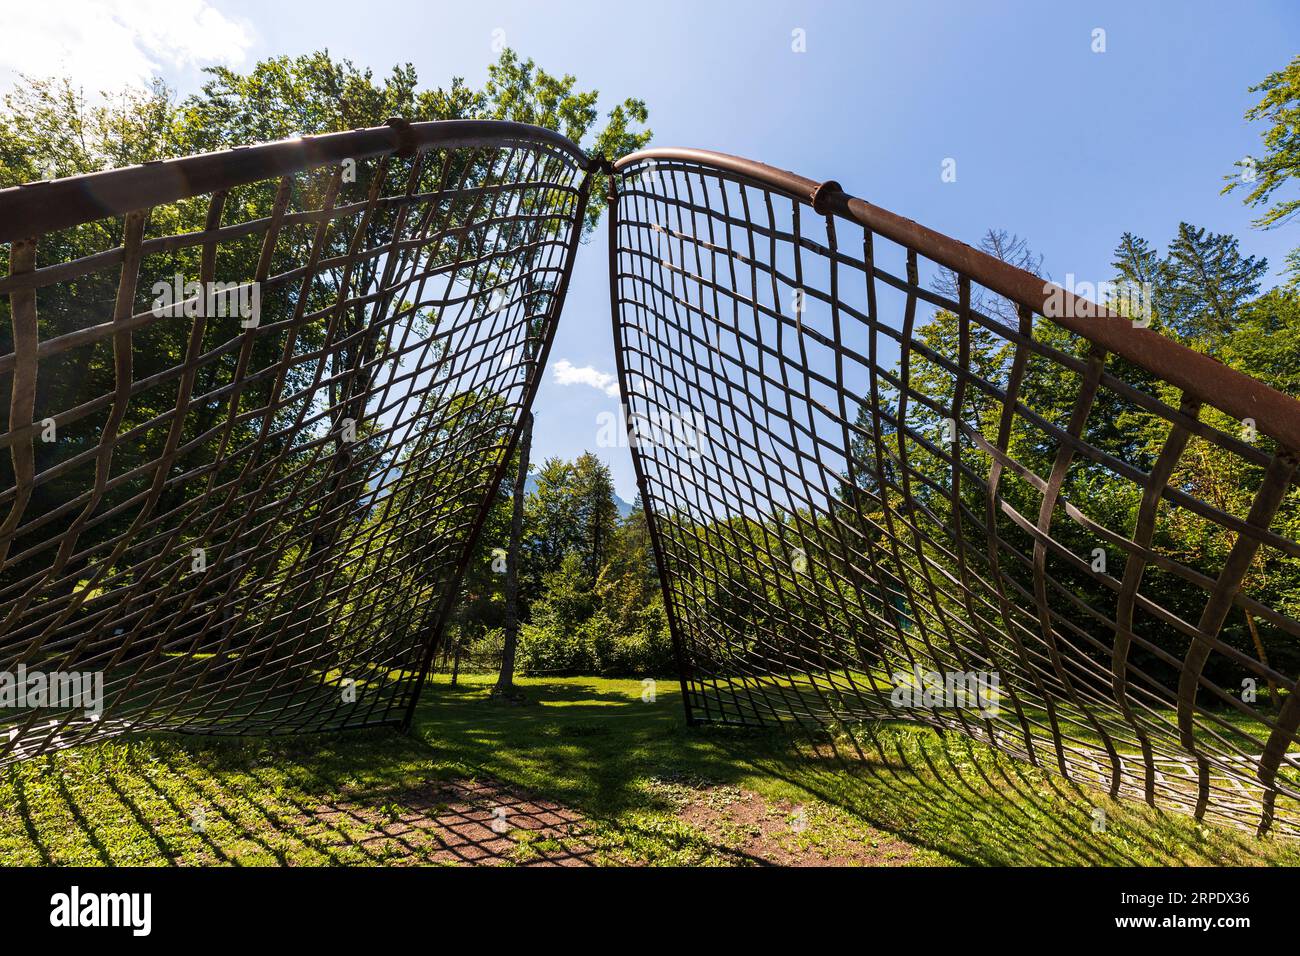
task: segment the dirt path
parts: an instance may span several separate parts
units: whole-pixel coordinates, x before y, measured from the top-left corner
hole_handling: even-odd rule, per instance
[[[351,843],[373,861],[387,865],[499,865],[552,866],[635,865],[643,862],[631,847],[611,848],[605,837],[618,823],[594,826],[577,811],[492,780],[461,780],[437,782],[380,797],[343,799],[324,806],[299,821],[326,839]],[[841,866],[906,864],[912,848],[834,808],[815,802],[770,801],[748,790],[699,782],[655,779],[647,785],[652,799],[666,810],[667,820],[681,825],[702,849],[703,862],[715,865]]]
[[[314,823],[358,846],[373,860],[388,865],[545,865],[574,866],[595,865],[595,850],[583,837],[585,822],[577,812],[493,781],[458,780],[430,783],[422,787],[371,799],[351,799],[332,802],[311,815]]]
[[[816,801],[795,804],[786,800],[769,801],[760,795],[737,787],[674,780],[653,781],[652,788],[677,807],[677,817],[715,842],[740,865],[811,866],[856,866],[903,865],[911,859],[914,849],[888,834],[875,830],[845,812]]]

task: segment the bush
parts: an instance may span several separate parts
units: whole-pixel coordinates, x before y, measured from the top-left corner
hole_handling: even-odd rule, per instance
[[[666,616],[662,603],[656,601],[650,605],[639,610],[631,616],[623,632],[612,641],[610,658],[605,673],[640,677],[675,673],[676,667]]]
[[[565,627],[550,619],[539,624],[525,624],[521,631],[517,658],[520,671],[525,674],[587,674],[642,677],[672,673],[675,669],[670,638],[662,605],[657,603],[638,612],[628,628],[621,628],[603,611],[598,611],[586,620],[572,627]]]
[[[504,647],[504,628],[497,627],[485,630],[478,636],[470,640],[462,655],[462,665],[469,661],[475,668],[484,668],[488,670],[499,670]]]
[[[520,672],[524,674],[590,674],[596,671],[595,657],[589,644],[581,638],[576,630],[562,628],[551,621],[540,624],[525,624],[520,631],[516,660]]]

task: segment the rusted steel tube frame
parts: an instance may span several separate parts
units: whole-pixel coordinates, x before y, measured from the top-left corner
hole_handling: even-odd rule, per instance
[[[984,287],[1103,347],[1109,352],[1145,368],[1195,398],[1240,420],[1253,419],[1257,430],[1275,439],[1286,449],[1300,453],[1300,401],[1153,330],[1136,327],[1131,320],[979,250],[845,192],[836,181],[818,182],[773,166],[719,152],[690,148],[660,147],[629,154],[614,163],[615,172],[644,161],[686,162],[707,165],[755,182],[812,206],[817,213],[833,214],[860,225],[962,275],[968,275]],[[1048,314],[1050,301],[1062,304],[1061,315]]]
[[[762,724],[769,709],[774,717],[815,725],[855,716],[881,716],[878,687],[865,697],[859,694],[851,671],[872,667],[857,657],[831,666],[823,653],[836,639],[819,617],[815,602],[845,601],[832,565],[846,561],[843,541],[837,537],[841,513],[858,513],[891,548],[900,576],[908,573],[897,546],[907,549],[909,536],[889,522],[891,488],[898,492],[915,554],[915,571],[929,583],[929,592],[911,612],[911,620],[947,622],[945,603],[931,581],[926,544],[936,548],[937,564],[950,581],[941,591],[949,602],[964,601],[971,619],[956,635],[944,624],[946,655],[967,671],[963,649],[982,636],[988,623],[975,608],[967,561],[971,552],[963,547],[964,524],[971,516],[957,483],[968,474],[977,484],[983,479],[963,458],[963,446],[954,427],[950,453],[908,426],[903,404],[913,395],[932,412],[957,423],[964,388],[976,381],[1004,408],[997,449],[977,427],[964,429],[971,444],[989,456],[988,513],[986,528],[990,538],[988,566],[993,575],[1006,637],[1021,647],[1016,629],[1026,621],[1038,623],[1038,663],[1019,658],[1029,674],[1046,673],[1047,652],[1058,689],[1038,692],[1051,730],[1036,722],[1055,742],[1061,775],[1104,771],[1088,757],[1067,761],[1063,744],[1071,739],[1061,726],[1052,701],[1069,704],[1065,719],[1074,727],[1086,722],[1107,750],[1099,759],[1110,764],[1111,796],[1121,796],[1123,775],[1133,775],[1110,738],[1110,733],[1136,734],[1145,766],[1143,793],[1150,804],[1155,802],[1156,759],[1194,761],[1196,779],[1195,810],[1185,794],[1161,781],[1161,797],[1203,819],[1212,794],[1231,782],[1261,786],[1258,831],[1266,831],[1273,821],[1278,793],[1294,802],[1299,799],[1292,783],[1277,776],[1300,723],[1300,708],[1288,705],[1275,721],[1251,710],[1202,674],[1210,653],[1219,653],[1289,688],[1295,683],[1224,642],[1225,607],[1259,608],[1242,589],[1243,571],[1266,535],[1280,554],[1295,557],[1295,542],[1267,530],[1284,492],[1292,483],[1300,437],[1300,402],[1175,341],[1134,325],[1132,320],[918,224],[846,194],[837,182],[822,182],[739,157],[698,149],[652,149],[633,154],[612,165],[611,197],[617,193],[619,173],[630,186],[642,173],[659,173],[623,196],[646,197],[648,205],[664,212],[636,212],[635,206],[612,209],[611,222],[623,216],[634,226],[626,235],[611,234],[610,277],[619,378],[627,405],[629,380],[627,353],[636,355],[640,373],[669,393],[655,398],[661,407],[717,407],[713,425],[732,434],[751,430],[754,437],[733,447],[729,442],[702,467],[693,465],[688,491],[675,486],[670,476],[684,471],[680,454],[654,458],[661,475],[651,481],[642,462],[643,450],[634,444],[633,457],[657,555],[675,553],[685,570],[668,569],[660,559],[660,578],[675,643],[701,653],[687,683],[699,689],[697,700],[705,722],[713,720],[711,702],[723,723],[732,718],[745,722],[749,713]],[[1144,612],[1165,624],[1176,624],[1192,639],[1186,654],[1171,655],[1133,630],[1132,605],[1112,623],[1107,613],[1107,589],[1118,580],[1100,584],[1091,604],[1086,593],[1073,594],[1070,583],[1047,574],[1046,560],[1065,560],[1067,572],[1087,572],[1089,564],[1071,553],[1054,532],[1057,507],[1083,531],[1124,548],[1127,560],[1158,561],[1158,551],[1151,550],[1149,520],[1139,517],[1134,530],[1110,530],[1061,498],[1063,483],[1076,451],[1083,451],[1117,477],[1142,488],[1152,514],[1163,497],[1236,537],[1228,564],[1208,578],[1172,560],[1168,564],[1208,600],[1198,625],[1188,628],[1172,612],[1138,591],[1141,564],[1136,577],[1126,573],[1127,603],[1142,599]],[[858,397],[859,408],[873,411],[871,430],[858,429],[864,440],[876,442],[878,499],[886,520],[885,528],[860,510],[856,494],[837,508],[823,503],[836,498],[825,477],[837,477],[834,454],[844,454],[852,476],[853,453],[844,398],[847,384],[841,362],[846,352],[839,325],[840,309],[850,310],[837,291],[841,264],[866,276],[867,305],[855,304],[850,313],[872,331],[869,353],[852,352],[855,362],[871,371],[870,402]],[[1251,512],[1244,522],[1233,514],[1199,507],[1194,495],[1175,495],[1166,486],[1191,433],[1199,436],[1254,466],[1267,466],[1268,479],[1252,496]],[[1033,343],[1033,316],[1040,315],[1091,345],[1087,364],[1051,347],[1041,350],[1047,361],[1080,375],[1081,386],[1071,401],[1070,425],[1065,431],[1038,417],[1016,397]],[[1171,426],[1163,461],[1150,476],[1105,452],[1105,435],[1097,446],[1083,433],[1100,385],[1111,395],[1136,403]],[[878,278],[907,295],[902,330],[895,336],[902,350],[902,370],[892,384],[899,394],[893,425],[898,441],[897,455],[887,467],[880,453],[882,425],[876,399],[876,372],[881,369],[875,348],[875,326],[881,322],[874,295]],[[831,519],[828,530],[818,537],[815,518],[809,519],[824,575],[823,584],[807,584],[792,600],[800,617],[789,617],[780,569],[787,524],[781,517],[771,518],[778,544],[773,551],[766,521],[792,500]],[[1242,766],[1253,754],[1221,736],[1207,751],[1190,733],[1227,724],[1196,701],[1199,685],[1273,731],[1263,755],[1253,752],[1257,767]],[[1164,738],[1158,758],[1146,734],[1154,704],[1171,703],[1172,689],[1156,681],[1144,667],[1128,663],[1127,642],[1135,639],[1181,675],[1178,711],[1180,736],[1175,742]],[[970,366],[971,326],[977,322],[1016,347],[1007,387],[981,379]],[[823,311],[812,322],[782,315],[780,285],[805,292],[801,254],[829,263],[829,290],[822,284],[812,291],[830,310],[830,331]],[[800,457],[796,473],[772,475],[764,468],[762,488],[749,478],[745,489],[732,496],[732,485],[740,483],[734,463],[744,444],[752,450],[761,444],[760,432],[771,446]],[[1017,413],[1037,436],[1053,435],[1058,443],[1048,479],[1007,455],[1009,428]],[[928,301],[955,314],[959,323],[956,358],[943,356],[920,341],[914,322],[917,301]],[[907,463],[907,438],[934,458],[951,465],[951,484],[926,479],[926,487],[950,502],[950,518],[933,511],[909,488],[908,477],[927,479],[925,472]],[[944,369],[954,382],[951,404],[930,403],[908,383],[908,355],[914,352]],[[1252,419],[1257,431],[1278,440],[1275,449],[1252,448],[1196,418],[1200,405],[1210,405],[1241,419]],[[1183,392],[1176,409],[1165,395],[1153,395],[1103,372],[1108,355],[1121,357]],[[1016,303],[1021,320],[1019,333],[975,312],[969,303],[972,283]],[[920,256],[957,274],[961,287],[959,303],[924,293],[915,263]],[[999,470],[1015,466],[1016,473],[1041,494],[1025,517],[996,491]],[[724,527],[733,515],[759,514],[763,529],[751,536],[746,532],[700,536],[673,523],[678,508],[691,526]],[[877,235],[907,250],[907,278],[896,278],[875,264],[872,239]],[[644,296],[629,299],[632,308],[646,311],[645,324],[621,320],[620,281],[626,276],[649,287]],[[828,694],[836,697],[847,682],[846,701],[808,705],[810,692],[794,686],[801,677],[827,675]],[[862,228],[864,249],[860,260],[835,241],[834,221],[837,217]],[[837,371],[811,373],[806,350],[809,343],[834,354]],[[1141,719],[1135,716],[1122,678],[1136,674],[1151,701],[1142,703]],[[800,225],[800,212],[809,206],[824,222],[827,237],[809,236]],[[869,627],[874,618],[869,609],[855,615],[851,608],[837,618],[824,618],[825,623]],[[1251,810],[1230,802],[1216,803],[1216,812],[1240,826]],[[774,196],[792,204],[790,225],[777,225],[771,200]],[[1023,565],[1020,578],[999,571],[999,556],[1004,550]],[[1085,627],[1094,620],[1117,634],[1112,645],[1095,638]],[[948,665],[920,628],[918,635],[932,664]],[[729,601],[751,602],[741,622],[729,617]],[[652,344],[629,345],[624,331],[636,327]],[[1273,623],[1294,637],[1298,623],[1276,614]],[[653,246],[639,238],[642,232],[667,235],[665,247]],[[1108,674],[1090,657],[1094,650],[1112,656]],[[990,641],[982,644],[994,673],[1002,669]],[[833,393],[814,404],[810,380]],[[1009,538],[998,531],[997,522],[1003,515],[1015,525]],[[1021,717],[1029,759],[1033,760],[1032,733]],[[658,277],[637,271],[636,262],[662,269]],[[730,548],[739,548],[740,578],[734,574]],[[765,302],[759,292],[761,274],[764,287],[771,280],[771,298]],[[801,549],[810,547],[802,527],[794,527]],[[1059,612],[1049,609],[1054,595],[1068,601]],[[930,719],[934,727],[956,727],[952,719]],[[767,319],[775,326],[776,345],[763,330]],[[689,594],[679,581],[684,575],[696,584]],[[749,276],[737,277],[736,263],[749,266]],[[1032,538],[1032,561],[1019,536]],[[1111,691],[1127,727],[1120,724],[1111,701]],[[831,449],[831,462],[823,461],[818,446]],[[759,375],[756,392],[747,377],[749,370]],[[1032,592],[1022,576],[1027,569],[1033,572]],[[795,339],[782,343],[783,322]],[[748,560],[745,547],[767,554]],[[777,371],[763,369],[767,358],[775,359]],[[769,249],[755,251],[755,233]],[[807,646],[800,644],[809,630],[817,634]],[[720,588],[722,605],[716,604],[711,588]],[[721,344],[724,334],[735,338],[734,346]],[[836,389],[840,396],[838,418],[833,408]],[[1062,638],[1071,653],[1067,659],[1060,651]],[[806,414],[791,410],[791,396]],[[677,603],[685,630],[677,628]],[[753,312],[752,326],[739,316]],[[959,712],[957,716],[967,734],[971,731]],[[1117,608],[1125,603],[1125,593],[1119,592]],[[807,685],[825,698],[815,681]],[[1194,721],[1196,714],[1208,714],[1205,722]],[[782,394],[786,398],[784,415],[779,410]],[[750,210],[758,193],[757,216]],[[666,224],[676,210],[677,225]],[[740,198],[727,200],[737,186]],[[787,682],[793,690],[792,699],[786,697]],[[1018,604],[1007,602],[1010,590]]]
[[[547,306],[539,359],[526,375],[520,400],[521,411],[532,405],[572,271],[576,249],[584,228],[586,207],[596,164],[568,139],[554,132],[522,124],[493,121],[452,121],[412,124],[393,118],[384,127],[292,140],[70,178],[62,181],[32,184],[0,191],[0,230],[14,245],[10,272],[27,273],[35,269],[35,239],[83,223],[125,214],[128,237],[116,251],[124,256],[123,272],[134,276],[144,243],[138,231],[151,208],[181,199],[210,195],[222,198],[232,186],[280,180],[278,197],[283,197],[277,211],[263,226],[267,236],[263,246],[264,263],[268,245],[278,233],[293,175],[333,166],[333,188],[328,191],[320,209],[305,209],[306,220],[315,223],[316,247],[303,275],[315,275],[321,265],[316,255],[323,233],[347,211],[333,206],[340,174],[337,165],[344,159],[378,159],[383,170],[388,156],[410,157],[425,152],[468,150],[500,152],[507,160],[500,174],[525,180],[515,185],[538,189],[539,206],[528,214],[539,223],[556,214],[552,207],[560,199],[573,213],[562,216],[571,231],[563,245],[558,285]],[[408,722],[430,663],[433,639],[440,635],[446,611],[452,605],[490,503],[495,496],[522,425],[523,415],[509,430],[504,456],[483,484],[470,490],[483,493],[480,501],[472,501],[473,517],[464,527],[469,531],[457,554],[444,548],[448,566],[444,595],[420,614],[408,614],[409,630],[420,639],[411,655],[412,665],[403,679],[391,681],[379,705],[369,705],[365,722],[352,726],[370,725],[377,706],[388,706],[378,721],[390,723]],[[375,321],[370,305],[380,299],[358,293],[352,295],[346,275],[359,251],[356,238],[364,226],[357,225],[348,252],[335,263],[345,274],[339,286],[339,301],[348,304],[364,303],[371,322]],[[174,676],[152,674],[148,679],[168,681],[157,694],[169,693],[162,712],[165,720],[185,706],[188,693],[173,689]],[[400,191],[380,197],[382,173],[375,180],[367,199],[355,207],[367,216],[382,203],[402,201]],[[208,223],[203,236],[208,249],[216,248],[221,202],[209,205]],[[459,195],[467,183],[463,175],[458,182],[439,182],[438,190],[421,200],[425,204],[437,203],[441,194]],[[512,167],[515,153],[529,153],[545,158],[543,167],[562,167],[544,173],[535,160],[526,172],[522,158]],[[387,639],[381,663],[404,660],[405,651]],[[296,562],[291,572],[312,585],[323,577],[319,573]],[[6,293],[15,303],[34,298],[33,288],[18,288]],[[407,178],[405,201],[410,201],[420,166],[418,158]],[[308,391],[321,388],[321,370],[329,349],[318,352],[316,376]],[[188,723],[182,728],[188,732],[226,732],[225,724],[201,727]],[[312,718],[324,713],[322,720],[339,723],[334,711],[317,703]],[[365,398],[378,393],[387,396],[394,385],[393,380],[366,390]],[[509,249],[537,248],[535,241],[520,246],[511,232],[504,239]],[[246,699],[250,679],[238,680],[231,691]],[[390,270],[385,271],[384,289],[396,289],[399,280]],[[399,224],[395,224],[392,242],[385,240],[382,247],[392,251],[401,235]],[[485,231],[493,228],[492,216],[459,226],[477,225]],[[137,657],[158,658],[157,649],[142,644]],[[269,730],[288,705],[283,705],[260,726]],[[249,456],[259,455],[266,434],[243,452]],[[21,397],[34,393],[34,386],[24,388],[16,377],[15,394]],[[170,464],[159,459],[138,468],[156,467],[164,474]],[[270,635],[270,646],[276,647],[284,630],[283,624]],[[149,583],[172,589],[176,576],[165,582],[157,576]],[[120,317],[113,327],[119,335],[130,331]],[[131,294],[119,284],[118,300],[130,302]],[[73,730],[58,739],[58,747],[73,742]],[[276,600],[284,593],[285,583],[281,580],[270,600]],[[550,257],[536,267],[556,272]],[[393,704],[399,700],[405,710],[389,717]],[[124,375],[119,369],[117,394],[124,393]],[[38,748],[49,746],[57,734],[51,731]],[[376,534],[367,531],[363,545],[368,549]],[[302,477],[295,479],[290,496],[298,494]],[[102,268],[110,268],[118,261],[103,257]],[[31,414],[11,416],[17,422],[30,421]],[[275,368],[282,368],[294,355],[286,354]],[[332,342],[335,330],[332,320],[327,335]],[[321,613],[337,620],[337,613],[328,609]],[[280,671],[273,669],[266,672],[276,677],[278,687]],[[422,235],[417,248],[432,242]],[[497,234],[493,241],[494,251],[503,239]],[[186,406],[182,400],[175,414],[181,415]],[[415,505],[425,507],[425,498],[416,498]],[[69,723],[66,719],[56,730],[60,734]],[[33,305],[31,321],[33,335],[36,319]],[[465,346],[452,357],[468,355]],[[237,229],[229,231],[228,239],[240,234]],[[303,644],[300,636],[294,647],[294,653]],[[398,545],[408,536],[405,531],[397,539]],[[222,683],[223,690],[231,679],[228,674]],[[283,514],[284,500],[276,502]],[[231,710],[229,702],[220,716]],[[336,304],[333,315],[344,307]],[[33,368],[40,357],[32,356]],[[415,394],[422,399],[427,390]],[[416,495],[424,493],[413,485]],[[179,527],[168,532],[174,537]],[[421,355],[429,353],[427,343]],[[445,554],[434,555],[441,562]],[[496,324],[489,334],[497,334]],[[301,318],[299,309],[293,321]],[[129,677],[134,684],[138,674]],[[464,301],[453,296],[449,301]],[[145,507],[153,507],[150,498]]]
[[[390,154],[407,154],[419,149],[491,146],[516,142],[543,143],[571,155],[588,174],[595,164],[574,142],[554,131],[515,122],[488,120],[452,120],[411,123],[393,118],[384,126],[290,139],[50,181],[37,182],[0,190],[0,242],[9,242],[132,211],[350,159],[361,159]]]

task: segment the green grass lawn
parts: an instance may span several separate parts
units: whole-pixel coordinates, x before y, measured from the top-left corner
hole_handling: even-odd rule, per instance
[[[441,676],[425,691],[411,736],[381,729],[304,738],[216,739],[153,735],[67,751],[0,771],[0,862],[7,864],[379,864],[453,863],[747,864],[1291,864],[1300,863],[1300,844],[1207,826],[1068,784],[958,737],[895,724],[880,731],[890,758],[840,759],[779,733],[686,728],[675,682],[659,681],[655,702],[644,702],[640,681],[585,678],[523,680],[527,703],[513,706],[488,700],[488,677],[466,676],[455,689]],[[1105,811],[1105,829],[1094,833],[1095,806]]]

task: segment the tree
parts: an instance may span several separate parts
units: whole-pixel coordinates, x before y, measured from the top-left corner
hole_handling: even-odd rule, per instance
[[[1151,247],[1145,239],[1125,231],[1114,251],[1111,265],[1115,270],[1115,286],[1123,293],[1138,293],[1141,297],[1141,302],[1148,312],[1147,318],[1152,326],[1160,320],[1156,313],[1156,289],[1160,279],[1160,258],[1157,250]],[[1127,314],[1123,303],[1112,302],[1104,303],[1121,314]],[[1127,303],[1132,304],[1132,298],[1128,297]]]
[[[1222,358],[1226,363],[1287,394],[1300,396],[1300,291],[1290,288],[1276,288],[1265,293],[1243,307],[1239,312],[1237,324],[1223,349]]]
[[[533,593],[539,591],[542,577],[558,569],[565,555],[577,546],[577,526],[573,499],[570,493],[573,465],[559,458],[549,458],[543,462],[536,474],[535,490],[526,503],[526,516],[531,584]]]
[[[522,619],[519,590],[520,564],[523,558],[522,550],[524,509],[533,427],[533,413],[529,411],[524,413],[524,421],[516,459],[516,471],[511,496],[511,516],[509,530],[509,546],[506,558],[506,576],[504,598],[503,645],[501,666],[492,696],[513,699],[516,694],[513,678],[519,630]]]
[[[496,62],[489,66],[489,76],[482,95],[474,100],[475,115],[483,118],[509,120],[555,129],[579,144],[596,123],[598,91],[574,92],[576,81],[572,74],[556,77],[536,67],[532,59],[520,60],[513,50],[506,48]],[[595,135],[589,152],[613,160],[642,148],[651,140],[651,130],[633,130],[633,124],[645,124],[649,114],[643,100],[628,97],[606,113],[606,123]],[[594,229],[606,205],[604,176],[593,178],[586,218],[586,233]]]
[[[1267,272],[1267,260],[1241,255],[1238,250],[1238,240],[1230,235],[1210,233],[1182,222],[1159,269],[1158,300],[1168,328],[1187,339],[1217,338],[1232,332],[1239,309],[1258,292],[1260,280]]]
[[[1026,239],[1002,229],[989,228],[980,240],[979,249],[999,260],[1038,276],[1042,276],[1043,254],[1034,254]],[[971,305],[973,310],[982,314],[1000,319],[1003,323],[1014,326],[1019,322],[1016,304],[972,282]],[[959,278],[953,270],[940,268],[931,284],[934,290],[955,302],[959,302]]]
[[[1159,266],[1159,254],[1145,239],[1126,231],[1122,235],[1119,243],[1113,253],[1115,257],[1111,263],[1116,272],[1117,280],[1139,286],[1154,285],[1158,278]]]
[[[1300,209],[1300,198],[1273,199],[1274,194],[1300,173],[1300,54],[1281,70],[1271,73],[1260,84],[1250,87],[1250,92],[1263,92],[1261,100],[1245,112],[1245,118],[1252,121],[1263,120],[1271,124],[1261,135],[1265,150],[1264,156],[1247,158],[1236,163],[1240,171],[1226,176],[1222,192],[1227,193],[1244,186],[1250,187],[1244,198],[1245,204],[1256,207],[1269,206],[1254,223],[1257,227],[1268,228],[1278,226],[1290,220]]]
[[[586,452],[573,462],[573,478],[574,514],[577,521],[580,544],[579,549],[589,580],[594,583],[607,558],[618,517],[612,481],[608,467],[590,452]]]
[[[515,662],[521,618],[520,585],[520,566],[523,560],[524,507],[530,462],[534,417],[531,410],[525,410],[515,464],[515,475],[511,496],[511,511],[505,582],[502,660],[497,682],[493,691],[493,697],[514,700],[518,696],[513,683]],[[525,344],[526,361],[532,365],[541,346],[542,325],[538,321],[530,323],[528,340]],[[525,307],[531,315],[535,297],[530,294]]]
[[[639,494],[633,503],[631,511],[619,521],[608,552],[608,565],[614,577],[640,580],[639,588],[650,593],[659,587],[649,529],[641,499]]]

